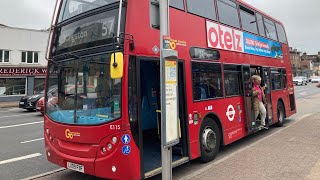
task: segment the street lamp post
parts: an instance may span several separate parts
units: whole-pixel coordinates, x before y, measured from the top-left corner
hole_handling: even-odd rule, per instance
[[[298,76],[298,54],[297,49],[294,49],[296,62],[296,76]]]

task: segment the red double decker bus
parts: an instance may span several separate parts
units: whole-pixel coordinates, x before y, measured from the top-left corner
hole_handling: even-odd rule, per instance
[[[53,163],[80,172],[110,179],[142,179],[161,173],[160,79],[159,51],[160,47],[159,26],[159,6],[156,0],[141,1],[125,0],[62,0],[57,2],[48,49],[48,70],[46,82],[47,90],[54,86],[56,91],[46,93],[45,105],[44,128],[45,144],[48,160]],[[268,126],[275,125],[282,126],[285,118],[291,116],[296,110],[288,44],[283,24],[240,0],[170,0],[170,37],[165,37],[164,44],[178,52],[178,77],[179,131],[180,142],[172,148],[173,167],[200,157],[204,162],[212,161],[218,153],[220,148],[258,131],[261,120],[254,119],[251,94],[252,84],[251,75],[260,75],[265,88],[267,116],[265,120]]]

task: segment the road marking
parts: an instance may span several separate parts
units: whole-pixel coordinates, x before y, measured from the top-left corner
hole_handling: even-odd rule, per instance
[[[44,173],[30,177],[28,177],[20,180],[31,180],[40,178],[46,176],[56,173],[67,169],[64,168],[60,168],[58,169]]]
[[[12,108],[7,111],[17,110],[21,108],[19,108]]]
[[[300,89],[298,90],[294,90],[297,92],[305,90],[306,89]]]
[[[301,95],[307,95],[307,92],[300,92],[302,93],[298,93]]]
[[[32,158],[37,157],[43,155],[39,153],[34,153],[36,154],[32,154],[24,156],[14,158],[2,161],[0,161],[0,165],[13,162],[23,160]]]
[[[5,126],[1,126],[0,129],[2,129],[14,127],[24,126],[29,125],[43,123],[43,121],[36,121],[38,122],[34,122],[28,123],[20,124]]]
[[[45,138],[38,138],[40,139],[36,139],[27,141],[19,142],[22,144],[36,141],[43,140]]]
[[[5,118],[12,117],[16,117],[30,115],[34,115],[34,113],[30,113],[28,114],[15,115],[7,116],[1,116],[0,118]]]
[[[192,179],[202,173],[212,168],[216,165],[246,150],[269,138],[275,135],[276,135],[299,122],[304,119],[313,114],[314,113],[310,113],[310,114],[303,115],[303,116],[299,118],[294,122],[288,126],[281,129],[263,138],[258,141],[251,144],[228,155],[219,160],[211,162],[206,166],[180,179],[181,180],[185,180]]]

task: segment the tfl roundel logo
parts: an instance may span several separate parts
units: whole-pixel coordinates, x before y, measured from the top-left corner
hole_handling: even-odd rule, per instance
[[[229,105],[226,112],[226,115],[229,121],[233,121],[235,116],[235,110],[233,106],[231,105]]]

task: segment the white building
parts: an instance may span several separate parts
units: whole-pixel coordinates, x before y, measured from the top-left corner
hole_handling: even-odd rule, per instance
[[[14,101],[19,99],[26,94],[32,94],[35,92],[43,90],[44,86],[44,81],[47,61],[45,59],[47,41],[49,32],[42,30],[36,30],[17,28],[9,27],[4,25],[0,25],[0,101]]]

